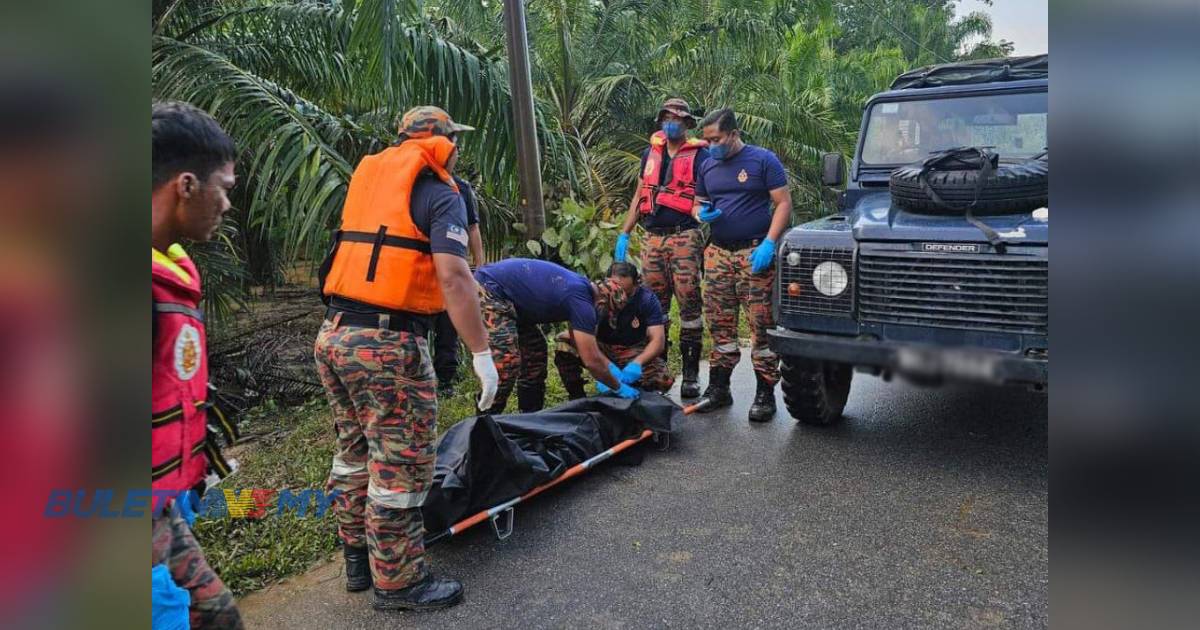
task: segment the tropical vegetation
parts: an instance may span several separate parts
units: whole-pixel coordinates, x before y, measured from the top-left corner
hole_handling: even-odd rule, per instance
[[[213,113],[240,144],[240,186],[231,228],[199,254],[210,276],[210,307],[224,314],[249,284],[274,285],[289,265],[320,259],[356,161],[394,141],[394,120],[411,105],[432,103],[480,131],[466,135],[461,169],[480,191],[486,246],[491,257],[530,252],[517,224],[517,183],[501,0],[154,0],[153,11],[152,77],[155,98],[187,100]],[[957,0],[529,0],[526,9],[548,223],[553,228],[566,201],[595,210],[597,220],[611,220],[625,208],[658,104],[667,96],[682,96],[699,112],[730,105],[741,115],[748,140],[774,149],[789,169],[797,215],[823,212],[825,201],[817,182],[818,154],[852,147],[862,102],[904,69],[953,59],[1004,56],[1012,44],[992,41],[990,20],[984,13],[956,14]]]

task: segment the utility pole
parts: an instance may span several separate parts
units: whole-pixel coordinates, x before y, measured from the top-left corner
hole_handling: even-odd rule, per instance
[[[520,203],[527,239],[538,239],[544,231],[545,221],[540,172],[540,159],[537,141],[524,5],[522,0],[504,0],[504,23],[508,53],[510,86],[516,138],[518,177],[520,182]]]

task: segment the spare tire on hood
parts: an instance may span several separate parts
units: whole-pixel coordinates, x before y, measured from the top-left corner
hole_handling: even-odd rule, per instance
[[[894,203],[911,210],[933,212],[960,212],[970,209],[983,213],[1024,212],[1048,205],[1048,161],[1045,153],[1035,158],[1007,160],[984,148],[965,147],[940,152],[921,162],[899,168],[891,173],[890,190]]]

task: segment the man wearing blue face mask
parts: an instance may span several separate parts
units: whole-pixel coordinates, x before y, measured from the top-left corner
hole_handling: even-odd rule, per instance
[[[768,345],[766,333],[774,324],[771,304],[775,272],[774,264],[775,244],[789,224],[792,206],[785,170],[778,158],[769,150],[742,142],[735,113],[727,107],[708,114],[701,123],[703,137],[709,143],[710,159],[702,165],[696,188],[695,218],[711,225],[711,242],[704,254],[704,315],[713,339],[706,410],[731,406],[730,376],[740,357],[737,332],[739,306],[744,303],[748,309],[752,333],[752,361],[757,381],[756,397],[749,411],[749,420],[756,422],[770,421],[776,410],[774,388],[779,379],[778,358]]]
[[[682,398],[693,398],[699,395],[698,374],[702,340],[700,277],[703,264],[703,236],[692,213],[696,183],[701,165],[707,158],[707,142],[687,137],[687,130],[695,127],[695,118],[691,113],[687,102],[679,98],[669,98],[660,109],[656,118],[661,128],[651,136],[648,147],[642,156],[639,187],[630,204],[614,254],[615,262],[625,262],[630,234],[639,222],[646,232],[641,248],[643,284],[658,298],[663,313],[669,313],[672,295],[678,302],[681,323],[680,342],[683,376],[680,392]]]

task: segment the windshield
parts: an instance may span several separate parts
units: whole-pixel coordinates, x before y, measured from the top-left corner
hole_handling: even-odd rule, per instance
[[[938,151],[964,146],[992,146],[1002,159],[1033,157],[1047,149],[1047,92],[997,94],[917,101],[879,102],[871,107],[863,145],[861,163],[868,165],[900,165],[919,161]]]

